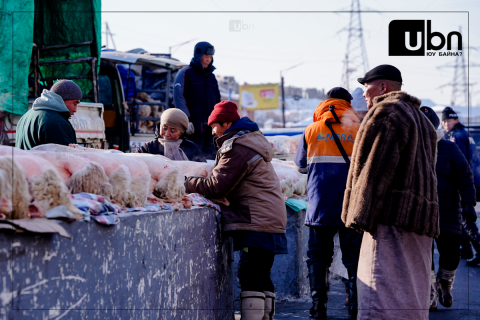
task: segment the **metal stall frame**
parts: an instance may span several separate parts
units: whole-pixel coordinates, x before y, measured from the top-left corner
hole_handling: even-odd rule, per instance
[[[83,95],[81,99],[90,99],[97,104],[99,101],[99,90],[97,80],[97,57],[90,57],[71,59],[54,60],[44,61],[39,61],[40,51],[54,50],[77,47],[84,46],[92,46],[93,41],[85,42],[45,47],[43,46],[39,47],[34,42],[32,56],[35,82],[34,87],[34,98],[38,98],[40,96],[39,87],[39,75],[43,81],[55,80],[51,78],[44,78],[41,73],[40,66],[49,66],[65,64],[86,63],[90,64],[91,68],[91,75],[63,77],[61,78],[70,80],[81,79],[91,79],[93,95]]]
[[[128,64],[127,79],[126,89],[124,93],[124,98],[128,106],[131,107],[130,112],[130,116],[125,117],[130,124],[130,128],[134,123],[134,128],[131,129],[131,135],[142,134],[138,132],[139,125],[139,121],[160,121],[160,118],[156,117],[140,117],[139,114],[138,105],[157,105],[162,106],[163,111],[169,108],[170,98],[169,92],[170,88],[172,71],[179,69],[187,65],[175,59],[168,57],[156,55],[132,53],[109,51],[102,51],[102,60],[111,60],[115,65],[122,64]],[[130,75],[132,65],[162,67],[166,70],[167,78],[166,88],[159,90],[150,90],[144,88],[144,82],[142,85],[142,89],[137,92],[155,93],[165,93],[165,101],[161,102],[143,102],[139,103],[134,100],[132,101],[127,101],[128,95]],[[141,73],[144,74],[143,68]]]

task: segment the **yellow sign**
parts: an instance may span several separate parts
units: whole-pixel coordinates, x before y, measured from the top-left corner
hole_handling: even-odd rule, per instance
[[[248,85],[240,86],[239,90],[240,100],[240,106],[248,110],[279,109],[279,84],[265,84],[263,85]]]

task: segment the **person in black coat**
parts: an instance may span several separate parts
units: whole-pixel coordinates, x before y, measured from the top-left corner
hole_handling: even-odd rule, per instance
[[[464,219],[469,223],[476,220],[475,206],[476,202],[476,194],[473,175],[467,160],[455,142],[442,139],[443,133],[439,131],[439,136],[436,169],[440,219],[440,234],[436,240],[438,250],[440,255],[438,272],[435,280],[434,262],[432,258],[432,291],[430,305],[431,311],[437,308],[437,289],[440,303],[446,307],[450,307],[454,301],[451,291],[455,276],[455,273],[460,261],[460,243],[462,231],[462,220]],[[431,108],[422,106],[421,110],[437,129],[440,123],[438,116]]]
[[[189,124],[187,134],[189,139],[198,145],[207,159],[215,159],[216,154],[216,150],[213,143],[212,129],[207,123],[210,115],[215,105],[220,102],[221,98],[218,83],[214,74],[213,57],[215,51],[213,45],[207,42],[200,42],[195,45],[194,54],[189,66],[185,67],[178,72],[175,79],[174,84],[173,98],[175,107],[181,110],[188,116]]]
[[[155,135],[155,139],[149,142],[144,143],[135,153],[146,153],[162,155],[172,160],[185,161],[206,162],[205,158],[198,146],[194,143],[186,139],[184,134],[188,127],[188,118],[181,110],[173,108],[165,111],[162,114],[160,123],[156,126]]]

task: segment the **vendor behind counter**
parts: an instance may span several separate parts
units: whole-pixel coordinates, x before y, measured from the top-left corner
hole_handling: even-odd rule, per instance
[[[187,130],[189,121],[187,115],[179,109],[171,108],[162,113],[160,124],[157,124],[155,131],[155,139],[149,142],[144,143],[135,153],[147,153],[165,156],[171,160],[182,161],[206,162],[204,155],[196,144],[186,139],[185,132]]]

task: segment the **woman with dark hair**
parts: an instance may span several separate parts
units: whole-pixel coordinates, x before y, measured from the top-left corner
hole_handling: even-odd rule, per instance
[[[149,142],[144,143],[136,152],[139,153],[147,153],[161,155],[173,160],[180,161],[185,161],[206,162],[204,155],[196,144],[186,139],[185,132],[188,127],[188,118],[184,112],[178,109],[172,108],[162,112],[161,121],[157,126],[155,132],[155,139]]]

